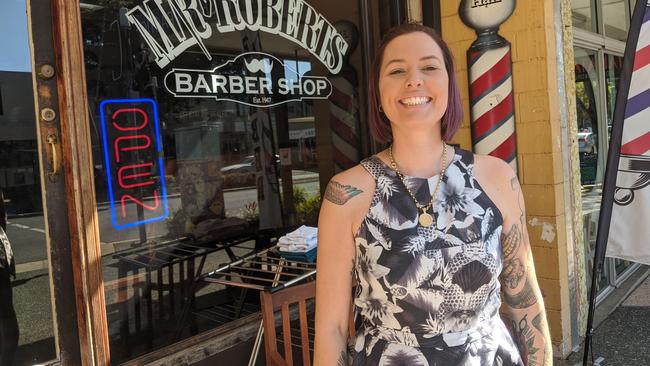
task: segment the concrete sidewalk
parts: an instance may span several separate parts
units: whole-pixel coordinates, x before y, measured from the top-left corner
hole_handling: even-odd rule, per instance
[[[639,270],[644,273],[618,304],[599,306],[612,309],[597,309],[601,312],[600,316],[605,318],[596,325],[591,346],[594,361],[601,360],[598,364],[603,366],[618,365],[650,365],[650,353],[647,348],[650,343],[650,275],[650,271]],[[574,353],[566,360],[559,360],[555,362],[556,365],[571,366],[581,365],[584,351],[584,344],[580,350]]]

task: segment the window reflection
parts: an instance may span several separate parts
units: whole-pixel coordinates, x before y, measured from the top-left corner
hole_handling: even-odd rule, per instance
[[[623,41],[626,41],[630,20],[630,16],[628,4],[628,0],[608,0],[602,2],[604,29],[605,35],[608,37]]]
[[[575,70],[577,126],[581,181],[582,187],[582,204],[584,228],[585,251],[587,258],[586,267],[588,282],[592,277],[593,263],[596,240],[598,217],[602,187],[602,170],[599,163],[599,153],[602,145],[599,140],[599,117],[600,113],[599,98],[599,82],[597,62],[597,52],[580,48],[575,48]],[[598,288],[601,289],[607,286],[607,279],[604,275],[598,279]]]
[[[597,32],[596,13],[595,2],[592,0],[571,0],[572,16],[572,22],[573,26],[582,29],[593,32]]]
[[[358,72],[362,71],[360,57],[345,55],[340,73],[333,74],[317,56],[279,35],[248,31],[220,33],[214,27],[212,36],[201,40],[204,50],[197,45],[177,54],[162,68],[150,48],[151,42],[143,40],[141,29],[131,26],[126,16],[127,11],[143,1],[83,1],[81,8],[85,45],[86,75],[92,130],[92,140],[105,292],[111,347],[111,361],[119,363],[199,333],[245,317],[259,310],[259,293],[232,287],[194,281],[197,277],[271,244],[273,238],[302,224],[316,226],[320,207],[321,181],[328,181],[340,162],[356,164],[361,155],[354,141],[359,138]],[[105,100],[147,98],[157,105],[161,151],[138,149],[139,139],[119,150],[136,164],[144,164],[153,157],[162,157],[164,174],[158,178],[149,170],[130,171],[155,182],[135,192],[126,204],[109,194],[117,189],[108,183],[124,179],[107,166],[104,148],[114,148],[113,137],[105,140],[100,122],[103,112],[99,106]],[[283,79],[296,90],[308,92],[310,87],[303,80],[328,80],[332,92],[319,99],[278,93],[267,99],[275,104],[269,107],[258,107],[254,103],[267,102],[266,95],[255,100],[245,93],[227,93],[208,78],[208,84],[189,84],[187,76],[171,73],[189,73],[197,70],[208,76],[218,69],[224,80],[239,80]],[[123,228],[114,227],[110,215],[134,212],[133,217],[145,217],[161,194],[166,194],[169,215],[164,220]],[[338,20],[357,13],[344,1],[315,1],[309,4],[329,20]],[[186,91],[220,93],[209,97],[183,96],[170,92],[170,78]],[[246,52],[258,52],[257,58],[243,58],[238,67],[235,60]],[[350,19],[345,35],[354,34],[357,20]],[[337,137],[331,127],[335,120],[340,123]]]
[[[623,57],[609,54],[605,54],[605,77],[607,101],[607,143],[611,135],[612,123],[614,114],[614,110],[619,82],[623,65]],[[614,266],[617,278],[627,269],[634,264],[631,262],[619,259],[613,259]]]

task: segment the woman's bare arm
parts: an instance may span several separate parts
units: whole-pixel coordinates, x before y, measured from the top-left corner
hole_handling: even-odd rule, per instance
[[[478,169],[479,175],[486,171],[485,167],[489,166],[489,173],[483,176],[497,180],[496,184],[484,184],[495,187],[491,193],[501,212],[504,220],[501,240],[503,267],[500,279],[503,296],[503,303],[502,310],[506,319],[504,319],[518,347],[526,365],[552,365],[552,347],[542,295],[536,277],[528,233],[526,228],[524,199],[517,176],[505,162],[489,157],[480,157],[486,164]]]
[[[314,366],[347,365],[347,349],[348,325],[351,306],[351,293],[355,253],[352,223],[356,214],[367,199],[368,194],[366,188],[355,185],[354,172],[344,172],[332,178],[328,185],[324,197],[319,217],[316,295],[315,343]]]

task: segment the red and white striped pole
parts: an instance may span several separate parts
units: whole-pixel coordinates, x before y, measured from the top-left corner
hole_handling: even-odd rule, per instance
[[[513,87],[511,49],[510,43],[497,33],[500,25],[513,13],[515,6],[515,0],[491,0],[473,1],[464,0],[460,3],[459,14],[464,23],[474,29],[478,36],[467,52],[467,58],[469,73],[470,112],[471,120],[472,140],[474,152],[498,157],[508,162],[517,172],[517,160]]]
[[[332,87],[332,93],[329,98],[330,104],[330,124],[332,136],[333,148],[333,158],[335,165],[335,173],[348,169],[357,164],[360,159],[359,116],[359,105],[357,89],[355,78],[350,74],[355,70],[347,70],[348,73],[331,77]]]
[[[354,24],[346,20],[336,22],[334,26],[348,44],[348,50],[344,57],[343,67],[338,74],[329,76],[332,86],[332,93],[329,98],[330,106],[330,123],[335,173],[351,168],[361,160],[361,143],[359,135],[360,123],[358,84],[358,76],[356,71],[350,63],[350,55],[356,48],[358,44],[358,32]]]
[[[501,47],[488,49],[470,49],[468,52],[472,141],[474,150],[478,154],[492,155],[500,158],[509,163],[515,171],[517,170],[516,151],[515,119],[510,44]]]

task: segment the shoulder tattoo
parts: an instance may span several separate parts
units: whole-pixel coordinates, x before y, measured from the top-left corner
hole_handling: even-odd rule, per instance
[[[339,205],[343,205],[353,197],[363,192],[363,191],[354,186],[348,185],[344,185],[335,181],[330,181],[326,189],[324,196],[327,200],[335,204]]]
[[[520,212],[520,222],[522,226],[522,230],[525,226],[525,221],[522,202],[522,195],[520,191],[521,190],[521,186],[518,179],[516,175],[511,179],[511,186],[513,191],[516,192],[517,196],[517,201]]]

